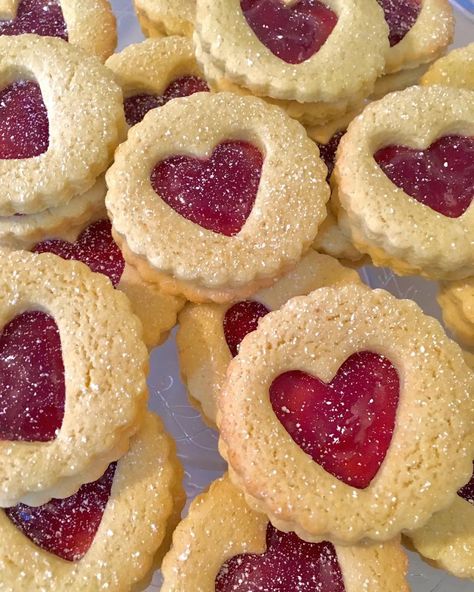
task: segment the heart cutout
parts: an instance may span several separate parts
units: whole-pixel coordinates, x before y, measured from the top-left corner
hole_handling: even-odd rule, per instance
[[[392,182],[413,198],[437,212],[449,218],[458,218],[468,209],[474,196],[474,137],[468,137],[456,135],[450,135],[438,139],[425,150],[421,150],[399,145],[391,145],[378,150],[373,157]]]
[[[317,53],[326,41],[337,23],[337,16],[329,7],[317,0],[297,0],[293,5],[286,5],[280,0],[240,0],[241,8],[248,24],[260,41],[264,45],[275,55],[284,61],[291,64],[298,64],[307,60]]]
[[[74,243],[57,239],[51,239],[39,243],[33,248],[33,252],[42,253],[53,253],[66,260],[76,260],[85,263],[92,271],[106,275],[116,287],[120,281],[125,267],[125,262],[119,248],[113,239],[111,231],[112,227],[109,219],[104,219],[91,224],[82,232]]]
[[[0,91],[0,159],[26,159],[38,156],[46,152],[49,146],[49,119],[40,88],[36,82],[21,80],[12,83]]]
[[[345,592],[343,578],[334,547],[330,542],[309,543],[299,539],[295,533],[284,533],[276,530],[269,522],[266,535],[267,550],[262,554],[245,554],[234,556],[222,566],[216,578],[215,585],[215,592]]]
[[[392,47],[400,42],[412,28],[416,22],[421,11],[421,0],[377,0],[378,4],[382,7],[386,21],[389,27],[389,38],[390,46]]]
[[[15,18],[10,20],[0,20],[0,35],[17,35],[30,33],[45,36],[58,37],[68,41],[67,28],[59,0],[20,0]]]
[[[239,233],[251,212],[256,198],[264,159],[259,149],[249,143],[241,141],[227,141],[217,145],[209,159],[200,159],[182,155],[176,155],[158,163],[152,171],[150,180],[153,188],[163,201],[183,217],[208,230],[228,236],[233,236]]]
[[[59,331],[55,321],[50,315],[39,311],[28,311],[17,316],[5,326],[0,336],[0,440],[35,442],[48,442],[55,439],[63,421],[65,402],[65,389],[64,368]]]
[[[149,111],[162,106],[171,100],[177,98],[189,96],[198,92],[209,92],[209,88],[205,80],[195,76],[183,76],[171,82],[162,95],[158,95],[147,93],[142,93],[130,96],[124,100],[124,107],[126,120],[129,126],[133,126],[140,122]]]
[[[465,485],[458,491],[458,495],[466,501],[474,505],[474,461],[473,464],[473,474],[469,482]]]
[[[247,334],[257,329],[258,325],[260,319],[268,314],[270,310],[262,304],[256,301],[250,300],[246,300],[237,303],[230,307],[225,314],[223,324],[224,335],[230,351],[233,357],[237,355],[242,341]]]
[[[332,381],[328,385],[316,377],[300,371],[286,372],[275,379],[270,388],[270,400],[275,414],[295,442],[329,473],[346,484],[361,489],[368,487],[380,468],[391,442],[394,429],[399,397],[399,377],[396,369],[387,358],[365,350],[352,355],[343,364]]]
[[[7,516],[23,534],[41,548],[65,560],[73,562],[82,559],[89,549],[94,539],[101,522],[104,512],[110,496],[117,463],[112,463],[104,474],[99,480],[81,486],[77,493],[66,499],[54,499],[40,507],[32,507],[22,504],[4,510]]]

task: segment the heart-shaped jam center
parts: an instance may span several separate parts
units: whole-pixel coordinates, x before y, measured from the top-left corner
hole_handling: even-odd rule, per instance
[[[336,14],[328,7],[318,0],[297,0],[292,5],[285,4],[280,0],[241,0],[240,5],[248,24],[260,41],[275,55],[284,61],[291,64],[299,64],[311,58],[323,45],[333,30],[338,20]]]
[[[59,331],[55,321],[50,315],[39,311],[28,311],[17,316],[5,326],[0,336],[0,440],[36,442],[47,442],[55,439],[63,421],[65,401],[65,389],[64,368]]]
[[[223,325],[224,335],[230,351],[233,357],[237,355],[242,341],[247,334],[257,329],[259,320],[271,311],[262,304],[256,301],[250,300],[237,302],[227,310],[224,317]]]
[[[241,141],[227,141],[217,145],[209,159],[200,159],[182,155],[176,155],[158,163],[154,168],[150,178],[153,189],[166,203],[182,216],[208,230],[228,236],[234,236],[241,230],[252,210],[257,194],[264,159],[259,149],[249,143]]]
[[[368,487],[380,468],[392,439],[399,397],[399,379],[397,371],[387,358],[371,352],[363,351],[352,355],[343,364],[332,381],[328,384],[302,371],[289,371],[277,377],[270,387],[270,399],[274,412],[293,440],[325,470],[346,484],[361,489]]]
[[[412,28],[417,20],[421,10],[421,0],[376,0],[383,9],[385,18],[389,28],[389,38],[390,46],[392,47],[400,42]]]
[[[113,239],[111,231],[111,222],[105,218],[92,224],[82,232],[74,243],[57,239],[50,239],[37,244],[32,251],[39,253],[53,253],[66,260],[76,260],[85,263],[94,272],[101,273],[109,277],[113,285],[117,286],[123,274],[125,262],[119,248]]]
[[[142,93],[131,96],[125,99],[124,103],[125,115],[128,125],[133,126],[140,122],[149,111],[162,106],[174,98],[186,97],[198,92],[208,92],[209,88],[205,80],[195,76],[183,76],[171,82],[162,95],[158,95],[147,93]]]
[[[458,218],[468,209],[474,196],[474,137],[468,137],[456,135],[452,135],[439,138],[427,150],[421,150],[399,145],[391,145],[378,150],[373,157],[392,182],[413,198],[437,212],[449,218]]]
[[[44,505],[37,507],[32,507],[22,504],[5,510],[6,514],[19,530],[39,547],[68,561],[78,561],[83,558],[91,546],[101,522],[107,504],[111,493],[116,467],[116,463],[112,463],[100,479],[92,483],[82,485],[76,494],[66,499],[54,499]]]
[[[0,20],[0,35],[17,35],[29,33],[45,36],[57,37],[67,40],[68,38],[67,29],[59,0],[20,0],[15,18],[11,20]]]
[[[339,131],[331,137],[331,139],[325,144],[321,143],[317,143],[320,152],[320,156],[326,165],[328,171],[326,179],[329,181],[335,166],[336,154],[340,141],[342,137],[345,133],[345,131]]]
[[[470,503],[474,505],[474,461],[473,463],[473,474],[469,482],[458,491],[458,495]]]
[[[49,148],[49,121],[47,112],[39,85],[35,82],[19,80],[0,90],[0,159],[26,159],[41,155]]]
[[[216,578],[215,585],[215,592],[345,592],[342,574],[334,547],[330,542],[309,543],[300,539],[293,533],[284,533],[277,530],[269,523],[266,535],[267,551],[263,554],[244,554],[233,557],[223,564]]]

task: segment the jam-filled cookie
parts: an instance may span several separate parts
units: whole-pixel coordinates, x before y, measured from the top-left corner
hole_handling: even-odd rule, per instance
[[[408,534],[416,550],[423,556],[438,567],[446,570],[459,577],[474,579],[474,473],[469,482],[459,490],[453,504],[446,509],[435,514],[424,527]]]
[[[473,202],[474,148],[474,95],[470,91],[439,86],[415,87],[388,95],[383,99],[368,106],[349,126],[339,145],[334,173],[339,224],[360,251],[369,254],[376,265],[388,266],[401,275],[418,274],[437,279],[454,280],[474,275],[474,206]]]
[[[51,0],[8,0],[2,2],[0,13],[0,36],[14,36],[29,33],[44,36],[61,38],[97,57],[104,62],[114,51],[117,41],[117,36],[115,18],[108,0]]]
[[[229,464],[230,478],[243,489],[252,508],[267,514],[276,528],[294,532],[307,541],[329,540],[349,545],[367,539],[385,541],[405,530],[422,526],[432,514],[450,504],[459,488],[472,472],[474,409],[472,398],[473,376],[466,365],[459,347],[447,338],[439,322],[423,314],[415,302],[399,300],[383,290],[372,291],[358,284],[350,285],[320,289],[307,296],[292,299],[283,308],[262,318],[257,330],[247,336],[230,365],[226,383],[218,399],[217,424],[220,430],[219,449]]]
[[[84,592],[99,589],[117,592],[144,589],[145,579],[167,549],[169,533],[175,526],[183,506],[184,496],[181,483],[183,471],[176,456],[174,443],[164,430],[159,417],[147,413],[142,427],[132,440],[128,453],[117,462],[111,463],[96,481],[84,485],[70,497],[62,500],[54,499],[38,508],[22,504],[0,511],[0,561],[2,590],[9,592],[41,590],[45,592],[72,590]]]
[[[115,74],[124,94],[124,102],[125,114],[128,125],[132,126],[140,122],[148,111],[162,106],[172,99],[191,95],[197,92],[204,92],[210,90],[201,70],[196,63],[191,39],[185,37],[173,36],[159,39],[149,39],[143,42],[129,46],[121,52],[112,56],[106,64]]]
[[[145,282],[133,267],[125,262],[121,252],[112,237],[111,224],[102,210],[95,220],[91,220],[80,229],[72,230],[42,241],[32,246],[31,250],[40,253],[50,252],[69,260],[77,260],[87,264],[92,271],[102,273],[107,276],[115,287],[125,293],[130,301],[133,311],[141,321],[143,326],[143,340],[149,349],[161,344],[167,337],[171,328],[176,324],[177,314],[185,304],[184,298],[162,293],[156,285]]]
[[[381,592],[409,592],[406,579],[407,559],[397,539],[380,545],[340,546],[326,541],[311,543],[303,541],[294,533],[281,532],[271,525],[265,515],[251,510],[246,503],[241,492],[225,476],[211,484],[209,491],[199,496],[192,504],[188,515],[178,526],[173,536],[173,545],[163,562],[162,571],[164,579],[162,592],[176,592],[191,589],[196,592],[247,592],[255,590],[262,592],[285,592],[292,589],[301,592]]]
[[[187,387],[191,401],[197,405],[211,424],[215,425],[217,399],[224,383],[228,366],[233,357],[237,355],[241,342],[246,335],[257,328],[259,320],[272,310],[276,310],[291,298],[306,294],[323,286],[334,285],[360,281],[358,274],[354,271],[346,268],[333,258],[310,251],[303,258],[296,268],[277,282],[273,287],[261,291],[249,299],[223,305],[213,304],[197,305],[189,304],[180,315],[177,339],[181,375]]]
[[[82,263],[67,261],[50,254],[39,255],[20,251],[3,251],[0,272],[0,382],[0,507],[7,507],[22,502],[32,505],[43,504],[53,497],[65,498],[76,491],[80,485],[98,478],[108,465],[126,452],[130,437],[137,431],[146,408],[146,376],[148,356],[142,340],[140,323],[132,313],[128,299],[112,287],[110,281],[100,274],[94,274]]]
[[[112,159],[114,150],[123,137],[125,128],[121,88],[115,83],[112,73],[94,58],[86,55],[83,51],[59,39],[29,35],[0,36],[0,77],[2,81],[0,93],[0,175],[2,179],[2,191],[0,195],[0,216],[11,216],[15,214],[37,214],[45,210],[65,205],[92,187],[100,174],[104,172]]]
[[[469,45],[453,50],[447,55],[441,58],[434,63],[422,78],[421,83],[424,85],[430,85],[437,84],[456,87],[474,91],[474,42]]]
[[[474,346],[474,277],[470,277],[465,280],[460,280],[453,282],[444,282],[440,285],[440,289],[437,298],[442,310],[443,315],[443,319],[448,328],[453,332],[456,338],[466,346]]]
[[[194,29],[194,25],[196,6],[196,0],[134,0],[134,5],[141,28],[145,36],[150,37],[159,37],[163,35],[172,35],[191,36]]]
[[[318,227],[326,215],[326,203],[329,197],[325,166],[314,143],[308,137],[303,127],[279,109],[253,97],[242,97],[228,93],[197,93],[191,96],[174,100],[148,113],[142,122],[131,129],[127,141],[117,150],[114,163],[107,173],[108,190],[106,205],[113,224],[114,236],[126,258],[146,280],[157,283],[167,292],[182,294],[192,301],[228,302],[238,298],[244,298],[271,284],[296,264],[315,238]]]
[[[388,28],[381,9],[375,0],[328,0],[324,3],[317,0],[306,0],[290,4],[279,0],[197,0],[195,41],[197,57],[211,85],[220,90],[231,90],[224,85],[231,84],[271,100],[279,100],[279,105],[287,109],[290,115],[310,126],[338,117],[353,108],[372,92],[376,79],[383,71],[388,43]]]

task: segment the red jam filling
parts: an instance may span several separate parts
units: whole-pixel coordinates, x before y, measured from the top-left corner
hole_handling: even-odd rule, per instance
[[[49,148],[49,119],[40,88],[36,82],[21,80],[12,83],[0,91],[0,159],[26,159],[41,155]]]
[[[271,311],[261,303],[251,300],[239,302],[230,307],[225,314],[223,323],[224,335],[230,351],[233,357],[237,355],[242,341],[247,334],[257,329],[259,320]]]
[[[383,9],[385,18],[389,28],[389,38],[390,46],[394,46],[400,42],[412,28],[417,20],[421,10],[421,0],[376,0]]]
[[[111,222],[105,218],[92,224],[82,232],[74,243],[57,239],[50,239],[37,244],[32,251],[39,253],[53,253],[66,260],[76,260],[85,263],[94,272],[101,273],[108,276],[115,288],[119,283],[125,267],[125,262],[119,248],[114,241],[111,232]]]
[[[297,0],[293,5],[286,5],[280,0],[241,0],[240,5],[248,24],[260,41],[275,55],[284,61],[291,64],[298,64],[307,60],[320,50],[333,30],[338,20],[336,14],[323,3],[317,0]]]
[[[216,578],[215,585],[215,592],[345,592],[343,578],[334,547],[330,542],[308,543],[298,538],[295,533],[284,533],[277,530],[269,523],[266,536],[267,548],[265,554],[244,554],[235,556],[223,564]]]
[[[200,78],[195,76],[183,76],[171,82],[162,95],[157,95],[146,93],[137,94],[126,98],[124,102],[125,116],[129,126],[133,126],[140,122],[149,111],[162,106],[172,99],[189,96],[198,92],[209,92],[209,88],[206,82]]]
[[[328,170],[326,179],[329,181],[330,178],[334,169],[337,149],[339,145],[341,139],[345,133],[345,131],[340,131],[333,135],[327,144],[317,143],[320,152],[320,156],[326,165]]]
[[[474,137],[468,137],[456,135],[450,135],[438,139],[425,150],[419,150],[405,146],[395,145],[388,146],[377,151],[374,156],[378,164],[393,183],[419,202],[429,207],[435,211],[449,218],[458,218],[468,209],[474,196]]]
[[[183,155],[176,155],[156,164],[150,178],[153,189],[169,206],[182,216],[208,230],[228,236],[233,236],[239,233],[251,212],[256,198],[264,159],[259,149],[249,143],[241,141],[226,141],[216,146],[209,159],[201,159]]]
[[[346,484],[361,489],[368,487],[380,468],[392,439],[399,397],[399,377],[396,369],[387,358],[371,352],[363,351],[352,355],[343,364],[332,381],[328,384],[302,371],[289,371],[277,377],[270,387],[270,399],[274,412],[293,440],[325,470]]]
[[[473,474],[469,482],[458,491],[458,495],[466,501],[474,505],[474,470],[473,471]],[[474,462],[473,463],[473,469],[474,469]]]
[[[32,507],[22,504],[6,509],[5,513],[22,533],[41,548],[65,560],[73,562],[82,559],[89,549],[94,539],[100,524],[111,493],[117,463],[112,463],[102,477],[95,482],[83,485],[75,495],[65,499],[54,499],[44,505],[37,507]]]
[[[67,29],[60,4],[59,0],[20,0],[15,18],[11,20],[0,20],[0,35],[17,35],[29,33],[45,36],[57,37],[67,40],[68,38]]]
[[[38,311],[28,311],[17,316],[5,326],[0,336],[0,440],[9,441],[48,442],[55,439],[63,423],[65,400],[65,384],[61,342],[57,326],[51,315]]]

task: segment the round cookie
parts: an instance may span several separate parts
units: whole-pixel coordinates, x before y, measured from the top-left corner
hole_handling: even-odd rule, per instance
[[[437,84],[456,87],[474,91],[474,42],[469,45],[453,50],[447,55],[441,58],[434,63],[426,73],[421,80],[421,85],[432,85]]]
[[[448,328],[453,332],[456,338],[465,346],[474,346],[474,277],[452,282],[445,282],[441,284],[437,299],[443,314],[443,319]]]
[[[471,172],[474,152],[474,95],[465,90],[435,86],[431,87],[414,87],[388,95],[383,99],[368,106],[350,125],[339,145],[334,173],[335,189],[332,196],[342,230],[361,252],[369,254],[376,265],[387,266],[402,275],[419,274],[431,278],[453,280],[471,276],[474,272],[474,210]]]
[[[105,63],[115,74],[124,94],[124,106],[127,123],[132,126],[140,122],[148,111],[154,108],[160,107],[171,99],[209,90],[203,74],[195,60],[192,42],[189,38],[175,36],[156,39],[149,39],[137,44],[130,45],[121,52],[114,55]]]
[[[467,481],[472,470],[474,410],[472,398],[473,376],[463,360],[461,349],[446,336],[438,321],[425,315],[413,301],[399,300],[383,290],[374,290],[355,284],[317,290],[308,296],[295,298],[260,321],[258,329],[244,338],[237,357],[230,364],[226,383],[218,399],[217,424],[220,430],[219,450],[228,463],[231,480],[243,490],[251,508],[265,513],[277,529],[296,532],[303,539],[314,542],[327,539],[339,544],[353,544],[365,540],[386,541],[403,531],[420,527],[436,512],[450,505],[458,488]]]
[[[7,507],[22,502],[32,505],[41,505],[53,497],[63,498],[72,494],[82,484],[97,479],[109,464],[127,452],[130,437],[136,432],[145,412],[147,395],[146,378],[148,355],[142,339],[140,322],[132,313],[128,299],[113,288],[109,280],[99,274],[94,274],[83,264],[63,260],[51,254],[38,255],[21,251],[13,252],[3,251],[0,275],[0,323],[1,405],[3,412],[0,418],[0,507]]]
[[[327,590],[358,592],[363,589],[368,592],[409,592],[406,580],[407,558],[397,540],[370,546],[339,546],[326,542],[318,544],[304,543],[294,533],[286,534],[271,527],[265,515],[255,512],[248,507],[241,492],[225,476],[211,484],[209,491],[199,496],[192,504],[187,517],[179,524],[174,534],[172,548],[163,561],[162,571],[164,579],[162,592],[174,592],[191,589],[197,592],[245,592],[258,589],[264,592],[281,592],[292,589],[296,581],[298,591]]]
[[[59,590],[91,591],[100,588],[115,592],[126,592],[132,589],[143,589],[142,584],[168,547],[169,531],[175,527],[185,500],[182,484],[183,470],[176,456],[174,441],[166,434],[159,418],[149,412],[139,432],[132,439],[129,452],[116,463],[112,464],[98,481],[81,487],[77,493],[65,500],[53,500],[44,506],[32,508],[23,504],[0,512],[0,523],[2,534],[0,545],[0,566],[2,573],[2,588],[7,592],[22,590],[41,590],[48,592]]]
[[[315,145],[307,136],[304,128],[281,111],[254,97],[242,97],[228,93],[197,93],[192,96],[175,100],[147,114],[143,121],[130,131],[128,139],[116,152],[114,164],[107,173],[108,190],[106,205],[113,224],[114,236],[125,257],[147,281],[158,283],[166,292],[182,294],[190,300],[224,302],[246,297],[269,285],[295,265],[311,244],[326,213],[329,190],[325,180],[326,170]]]
[[[92,187],[99,175],[105,170],[112,159],[114,150],[123,137],[125,126],[121,90],[114,81],[112,73],[94,58],[60,39],[41,37],[34,35],[0,36],[0,77],[3,83],[0,93],[0,174],[3,180],[0,201],[0,216],[10,216],[16,214],[35,214],[44,210],[66,205],[74,196],[80,195]]]
[[[159,37],[163,35],[172,35],[191,36],[193,32],[196,6],[195,0],[134,0],[134,6],[142,31],[146,37]]]
[[[109,0],[81,0],[80,4],[75,0],[18,0],[10,0],[2,3],[3,10],[0,14],[0,35],[10,36],[28,33],[44,36],[58,37],[67,41],[104,61],[113,53],[117,42],[117,35],[115,18]]]
[[[256,327],[259,319],[272,310],[276,310],[291,298],[306,294],[322,286],[342,284],[361,281],[358,275],[355,271],[346,268],[330,257],[310,251],[292,271],[270,287],[254,295],[251,300],[240,301],[231,305],[206,304],[202,305],[189,304],[179,316],[179,329],[177,335],[177,342],[181,376],[187,387],[191,403],[197,405],[211,425],[215,425],[217,399],[224,383],[228,366],[235,355],[244,336]]]

